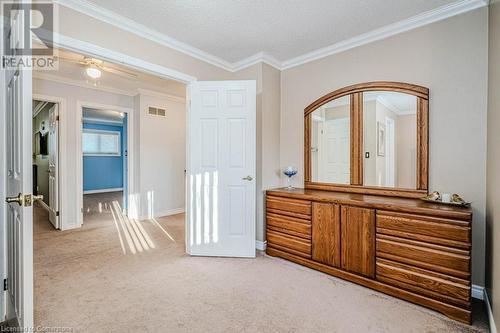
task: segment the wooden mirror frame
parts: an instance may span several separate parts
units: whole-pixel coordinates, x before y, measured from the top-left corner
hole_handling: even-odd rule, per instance
[[[429,140],[428,127],[429,89],[424,87],[407,83],[384,81],[379,81],[352,85],[334,91],[316,100],[304,109],[304,154],[305,188],[335,191],[416,198],[424,196],[428,193],[428,165],[429,161],[428,150]],[[363,95],[364,91],[391,91],[409,94],[417,97],[417,109],[416,113],[417,127],[416,189],[408,189],[368,186],[363,186]],[[350,184],[336,184],[315,182],[311,182],[311,142],[310,133],[312,112],[328,102],[350,94],[350,134],[351,138],[350,157]]]

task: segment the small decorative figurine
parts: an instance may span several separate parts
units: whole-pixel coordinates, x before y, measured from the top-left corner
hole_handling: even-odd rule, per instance
[[[437,201],[441,199],[441,196],[439,192],[435,191],[434,191],[424,198],[424,199],[428,200],[432,200]]]
[[[453,194],[451,197],[451,202],[461,204],[463,205],[467,203],[457,194]]]
[[[421,199],[421,200],[429,202],[433,202],[441,204],[451,205],[465,207],[470,207],[471,203],[467,202],[463,199],[458,194],[454,194],[450,195],[449,193],[444,193],[440,194],[439,192],[435,191],[422,198]]]
[[[297,170],[295,167],[289,166],[283,170],[283,172],[288,178],[288,184],[287,188],[290,189],[288,190],[293,189],[293,188],[291,184],[291,178],[295,175],[296,175],[298,171]]]

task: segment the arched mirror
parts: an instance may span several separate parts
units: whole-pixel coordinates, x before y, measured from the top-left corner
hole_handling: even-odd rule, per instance
[[[428,89],[420,86],[396,82],[371,82],[342,88],[320,98],[305,109],[305,184],[306,188],[415,197],[421,196],[428,191]]]

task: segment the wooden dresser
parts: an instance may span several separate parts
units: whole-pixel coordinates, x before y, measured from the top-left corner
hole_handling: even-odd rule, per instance
[[[470,209],[430,204],[417,199],[303,189],[278,189],[267,191],[266,200],[267,234],[267,255],[280,257],[297,263],[436,310],[454,319],[467,323],[471,323],[471,226],[472,214]]]

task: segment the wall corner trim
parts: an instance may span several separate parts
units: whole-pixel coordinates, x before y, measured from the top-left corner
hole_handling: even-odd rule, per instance
[[[472,297],[480,300],[484,300],[485,290],[485,288],[481,286],[473,284],[471,290]]]
[[[186,101],[186,97],[179,96],[151,90],[142,88],[138,88],[136,92],[138,94],[144,95],[147,96],[159,98],[166,99],[173,102],[181,103],[185,103]]]
[[[484,298],[487,310],[488,317],[489,321],[490,331],[492,333],[497,333],[497,327],[494,319],[492,310],[488,295],[486,289],[484,289]]]
[[[107,193],[112,192],[117,192],[125,190],[122,188],[107,188],[105,189],[88,190],[84,190],[83,193],[84,195],[89,194]]]
[[[146,220],[154,218],[164,217],[178,214],[185,213],[185,207],[178,207],[180,208],[171,209],[164,211],[155,212],[154,216],[150,217],[152,216],[142,215],[137,219],[141,221]]]
[[[267,241],[262,241],[256,240],[256,249],[260,251],[265,251],[267,247]]]

